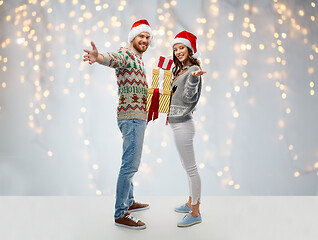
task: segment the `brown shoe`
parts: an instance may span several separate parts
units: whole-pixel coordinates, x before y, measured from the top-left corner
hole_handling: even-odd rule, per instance
[[[122,218],[116,219],[115,220],[115,225],[117,226],[124,227],[132,229],[145,229],[146,227],[145,223],[144,223],[138,219],[134,217],[129,213],[131,212],[126,212]]]
[[[133,212],[145,210],[150,208],[149,205],[150,204],[144,204],[136,202],[134,201],[136,200],[133,200],[133,204],[129,207],[128,211]]]

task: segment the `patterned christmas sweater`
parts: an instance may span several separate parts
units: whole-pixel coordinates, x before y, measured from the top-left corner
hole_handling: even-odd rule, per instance
[[[147,99],[147,93],[148,85],[147,83],[145,69],[141,54],[139,54],[128,48],[121,48],[116,52],[108,52],[104,54],[104,61],[102,64],[109,67],[115,68],[115,72],[117,77],[118,93],[119,100],[117,110],[117,120],[138,119],[146,119],[147,115],[146,109]]]

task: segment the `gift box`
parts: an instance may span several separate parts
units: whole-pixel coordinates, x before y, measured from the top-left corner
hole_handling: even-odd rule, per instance
[[[155,120],[158,116],[158,112],[163,113],[168,113],[169,111],[171,93],[170,88],[172,76],[172,71],[170,71],[171,65],[169,59],[163,58],[165,57],[160,57],[158,64],[159,69],[153,69],[152,82],[151,88],[148,88],[147,105],[148,117],[148,121]],[[163,67],[168,70],[161,69]]]
[[[166,70],[170,70],[173,63],[173,60],[171,59],[166,58],[162,56],[160,56],[158,63],[158,67],[163,69]]]
[[[171,90],[170,92],[170,87],[172,75],[172,72],[168,70],[154,69],[153,70],[152,84],[151,88],[148,88],[147,105],[147,111],[149,111],[150,106],[152,102],[152,99],[155,89],[158,89],[159,95],[159,105],[158,112],[164,113],[168,113],[169,109]],[[161,80],[159,82],[159,78],[164,78]],[[158,85],[162,85],[162,87],[160,86]]]

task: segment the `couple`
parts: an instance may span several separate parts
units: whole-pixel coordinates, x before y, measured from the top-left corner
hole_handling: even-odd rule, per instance
[[[149,208],[149,204],[142,204],[134,201],[132,178],[138,170],[140,163],[147,116],[146,108],[147,100],[147,90],[148,86],[145,73],[145,67],[142,58],[142,54],[147,50],[148,46],[154,46],[154,41],[151,28],[147,20],[143,19],[137,21],[133,24],[128,36],[128,41],[130,44],[128,48],[121,48],[116,52],[108,52],[104,54],[99,53],[94,43],[91,42],[92,50],[83,50],[87,53],[83,56],[83,61],[88,61],[90,65],[96,62],[115,69],[117,80],[119,101],[117,111],[118,126],[122,134],[123,142],[123,151],[121,167],[118,176],[116,193],[115,214],[114,216],[116,225],[133,229],[142,229],[146,228],[145,223],[132,216],[130,212],[145,210]],[[199,209],[201,190],[201,183],[195,160],[193,146],[193,137],[195,132],[194,123],[192,119],[192,113],[200,97],[202,81],[200,76],[205,73],[200,69],[200,63],[197,59],[199,54],[196,45],[196,36],[186,31],[183,31],[176,35],[171,45],[173,50],[173,59],[175,66],[173,69],[173,78],[171,86],[173,94],[172,96],[168,121],[173,131],[176,145],[178,151],[183,165],[188,175],[190,191],[188,202],[174,209],[178,212],[187,213],[178,224],[179,227],[185,227],[201,222],[201,215]]]

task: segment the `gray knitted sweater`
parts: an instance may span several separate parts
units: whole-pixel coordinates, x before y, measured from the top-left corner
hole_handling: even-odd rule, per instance
[[[178,76],[174,83],[172,84],[171,89],[176,89],[171,98],[170,111],[168,117],[168,123],[177,123],[184,122],[192,118],[192,114],[199,100],[201,92],[202,84],[201,76],[197,77],[192,76],[192,72],[201,69],[196,65],[190,67],[187,71]]]

